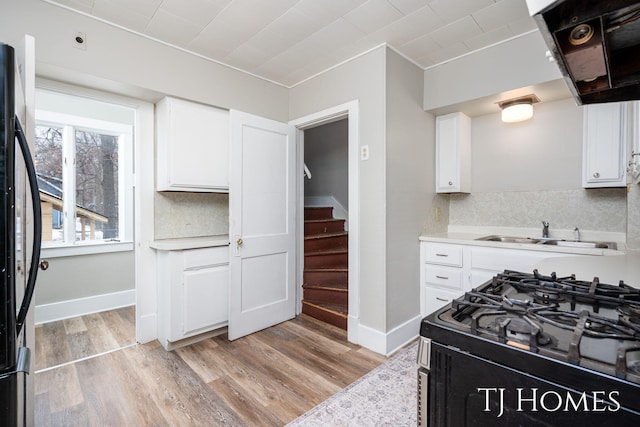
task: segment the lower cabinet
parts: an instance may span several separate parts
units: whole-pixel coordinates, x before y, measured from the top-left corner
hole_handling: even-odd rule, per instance
[[[207,248],[169,251],[158,251],[158,280],[159,284],[158,334],[161,344],[167,349],[179,347],[177,342],[225,327],[228,321],[229,257],[228,246]],[[188,344],[192,341],[187,341],[182,344]]]
[[[543,259],[554,257],[577,256],[576,254],[566,253],[512,249],[456,244],[428,242],[420,242],[421,277],[420,288],[421,316],[425,316],[446,305],[469,290],[485,283],[498,273],[508,269],[525,272],[532,272],[536,264]],[[545,275],[550,272],[540,272]]]

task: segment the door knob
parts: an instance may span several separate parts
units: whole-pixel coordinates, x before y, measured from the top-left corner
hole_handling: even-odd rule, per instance
[[[243,244],[243,239],[241,238],[237,238],[237,242],[236,240],[237,246],[242,246]]]

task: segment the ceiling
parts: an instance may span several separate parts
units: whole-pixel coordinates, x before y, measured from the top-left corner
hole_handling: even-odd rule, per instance
[[[385,43],[424,68],[458,57],[533,30],[537,27],[529,14],[524,0],[43,0],[70,9],[228,65],[287,87],[291,87],[355,56]],[[85,36],[90,47],[91,33]]]

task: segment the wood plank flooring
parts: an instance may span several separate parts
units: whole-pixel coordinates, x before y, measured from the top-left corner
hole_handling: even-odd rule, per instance
[[[36,374],[36,426],[105,425],[202,426],[226,425],[233,426],[282,426],[307,411],[385,361],[385,357],[346,341],[346,331],[301,314],[294,319],[232,342],[224,334],[168,353],[156,342],[134,346]]]
[[[114,310],[98,313],[43,324],[35,326],[35,371],[37,371],[124,347],[135,343],[135,307],[131,306]]]

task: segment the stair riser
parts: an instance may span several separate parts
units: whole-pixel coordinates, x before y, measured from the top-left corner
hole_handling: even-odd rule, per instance
[[[307,268],[348,268],[348,253],[340,253],[338,254],[319,254],[305,255],[304,267]]]
[[[333,218],[333,207],[315,207],[313,208],[305,208],[304,213],[304,219],[308,220],[325,219],[329,219]]]
[[[306,288],[304,291],[304,301],[309,302],[315,304],[334,304],[343,306],[346,310],[348,307],[348,292],[342,291],[337,291],[328,289]]]
[[[346,249],[348,246],[348,235],[343,235],[337,236],[326,237],[315,239],[305,239],[304,243],[304,247],[305,253],[312,252],[316,252],[325,250]]]
[[[303,283],[308,284],[342,285],[345,287],[348,285],[348,271],[305,271],[303,276],[304,278]]]
[[[323,222],[308,222],[304,224],[304,236],[341,232],[345,231],[344,228],[344,220],[328,220]]]
[[[322,310],[320,310],[314,307],[303,304],[302,308],[302,312],[308,315],[317,319],[333,325],[338,327],[344,330],[347,330],[347,320],[346,318],[328,313]]]

